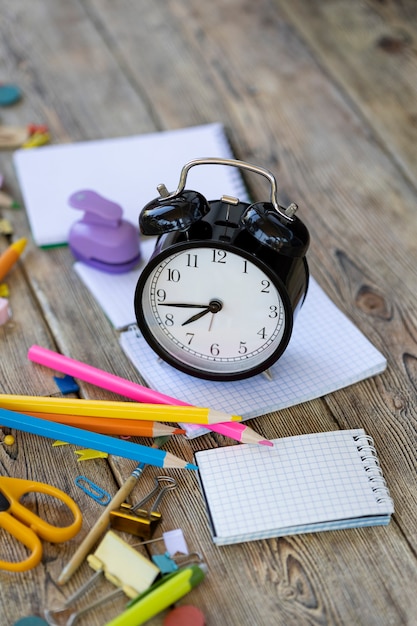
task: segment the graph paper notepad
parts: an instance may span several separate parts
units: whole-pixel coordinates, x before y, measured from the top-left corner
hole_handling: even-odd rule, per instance
[[[196,452],[195,457],[199,470],[199,478],[206,505],[214,544],[223,545],[301,533],[388,524],[394,509],[371,438],[361,429],[302,435],[274,440],[274,448],[248,445],[238,445]]]
[[[272,380],[267,379],[263,374],[241,381],[223,382],[201,380],[180,372],[157,358],[135,326],[120,335],[120,340],[122,348],[150,387],[168,395],[196,405],[209,407],[240,415],[245,419],[252,418],[317,398],[382,372],[386,366],[386,359],[328,297],[314,279],[310,278],[309,290],[304,304],[295,321],[292,337],[284,354],[270,369]],[[183,425],[189,437],[198,436],[208,431],[193,425]]]

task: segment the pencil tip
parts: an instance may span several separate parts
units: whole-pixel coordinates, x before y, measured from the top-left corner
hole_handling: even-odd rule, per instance
[[[26,246],[27,242],[27,239],[24,237],[16,241],[12,244],[13,249],[20,255],[23,251]]]
[[[198,466],[191,463],[187,463],[187,466],[186,464],[185,469],[199,470]]]
[[[56,581],[59,586],[64,585],[67,581],[68,580],[67,575],[67,568],[64,568],[57,580],[58,581]]]
[[[274,446],[274,443],[272,441],[268,440],[263,440],[259,441],[259,444],[272,447]]]

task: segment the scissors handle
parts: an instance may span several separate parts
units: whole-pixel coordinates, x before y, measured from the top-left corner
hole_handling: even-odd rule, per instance
[[[38,536],[17,519],[7,513],[0,513],[0,527],[4,529],[29,549],[30,553],[27,559],[17,562],[6,561],[0,560],[0,569],[10,571],[22,572],[33,568],[39,564],[42,556],[42,545]]]
[[[34,567],[40,560],[42,553],[41,539],[54,543],[64,542],[75,536],[81,528],[82,520],[82,515],[78,506],[70,496],[59,489],[48,484],[35,481],[8,477],[0,477],[0,490],[10,503],[7,512],[0,513],[0,526],[31,550],[31,554],[27,560],[17,563],[0,561],[0,569],[7,569],[15,571],[22,571]],[[69,526],[61,527],[50,524],[30,510],[20,502],[22,496],[29,493],[42,493],[53,497],[59,500],[69,508],[75,518]]]

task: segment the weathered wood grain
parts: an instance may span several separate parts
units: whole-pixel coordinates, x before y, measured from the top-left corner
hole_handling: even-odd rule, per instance
[[[275,0],[285,14],[290,19],[298,33],[305,39],[318,61],[351,104],[365,120],[383,150],[387,152],[414,186],[416,181],[417,161],[416,149],[417,133],[417,123],[415,103],[417,96],[417,68],[416,53],[417,31],[417,7],[413,0],[403,2],[357,1],[349,2],[317,1],[309,2],[297,1],[289,3],[281,0]]]
[[[275,0],[184,1],[159,3],[100,0],[17,0],[12,3],[0,0],[0,78],[17,81],[25,96],[18,105],[0,111],[2,124],[47,123],[55,143],[128,135],[216,121],[224,122],[237,157],[270,168],[278,178],[283,205],[294,200],[311,233],[310,267],[323,289],[388,358],[388,370],[381,375],[315,401],[255,419],[249,423],[266,437],[361,426],[373,435],[397,511],[388,527],[311,534],[223,547],[213,546],[196,477],[190,472],[170,471],[180,485],[163,506],[164,529],[182,527],[190,548],[201,553],[209,566],[209,577],[187,600],[204,609],[208,624],[264,625],[337,624],[412,624],[417,620],[416,580],[416,389],[417,375],[416,264],[415,113],[414,49],[415,29],[412,3],[343,2],[282,2]],[[36,342],[133,380],[141,380],[119,349],[117,334],[73,270],[69,249],[39,250],[30,242],[22,260],[8,276],[14,318],[0,329],[0,390],[9,393],[58,394],[49,370],[27,362],[27,349]],[[73,479],[82,472],[111,492],[133,471],[132,462],[123,459],[99,460],[81,466],[69,446],[52,449],[50,441],[18,432],[13,448],[0,447],[1,473],[43,479],[65,489],[79,502],[85,517],[79,541],[99,516],[98,505],[77,490]],[[85,564],[64,589],[54,583],[79,539],[59,546],[45,545],[45,559],[36,569],[16,577],[0,571],[0,583],[11,601],[0,600],[0,616],[5,624],[62,603],[92,572]],[[166,448],[190,461],[194,450],[233,443],[214,434],[190,442],[176,437]],[[0,151],[0,168],[13,195],[20,197],[9,152]],[[2,211],[13,223],[17,236],[31,236],[24,211]],[[149,467],[131,497],[135,499],[148,492],[158,470]],[[82,382],[79,395],[92,398],[117,397]],[[111,609],[105,607],[90,614],[85,622],[92,626],[105,623]],[[246,179],[255,198],[263,199],[267,191],[256,177]],[[14,548],[0,534],[0,552],[9,556]],[[163,623],[161,615],[149,622],[153,626]]]

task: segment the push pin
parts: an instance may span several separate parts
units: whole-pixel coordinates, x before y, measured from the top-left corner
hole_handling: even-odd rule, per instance
[[[0,443],[0,445],[4,445],[9,446],[13,445],[15,441],[15,439],[13,435],[5,435],[4,439]]]
[[[126,532],[143,539],[150,539],[159,523],[163,520],[161,513],[157,511],[157,507],[166,493],[176,488],[177,484],[174,478],[167,476],[160,476],[155,478],[155,487],[148,495],[136,504],[132,505],[125,503],[117,510],[110,512],[110,524],[113,529]],[[160,491],[154,502],[153,506],[148,510],[141,508],[155,496],[158,491]],[[164,487],[164,483],[169,483],[165,486]]]

